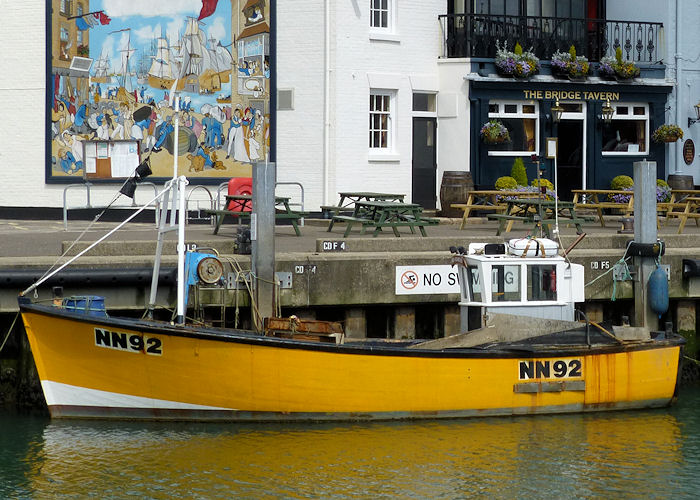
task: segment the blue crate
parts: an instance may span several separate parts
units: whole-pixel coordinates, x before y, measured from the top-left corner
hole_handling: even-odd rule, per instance
[[[63,298],[62,307],[67,310],[92,316],[106,317],[107,315],[103,296],[72,296],[72,297]]]

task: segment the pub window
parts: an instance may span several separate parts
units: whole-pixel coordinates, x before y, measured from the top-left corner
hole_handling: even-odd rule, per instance
[[[648,105],[644,104],[621,103],[614,105],[614,112],[611,122],[603,125],[602,140],[602,154],[607,156],[622,155],[644,155],[648,154],[649,138],[649,110]]]
[[[489,156],[517,156],[537,154],[539,150],[539,108],[537,102],[529,101],[499,101],[491,100],[489,104],[488,119],[498,119],[509,131],[511,142],[492,145],[486,145]]]

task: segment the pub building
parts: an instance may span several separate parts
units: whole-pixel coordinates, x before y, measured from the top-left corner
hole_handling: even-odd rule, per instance
[[[481,189],[492,189],[498,177],[509,175],[515,158],[523,158],[530,182],[537,176],[535,158],[540,161],[542,176],[554,182],[554,160],[545,159],[545,138],[556,137],[558,141],[557,162],[560,199],[571,199],[571,189],[609,189],[612,178],[622,174],[632,176],[633,162],[646,160],[657,162],[657,178],[666,179],[665,146],[651,141],[651,132],[664,123],[668,97],[673,88],[665,79],[665,66],[660,60],[659,42],[663,35],[662,24],[636,21],[611,21],[606,19],[606,2],[597,0],[507,1],[484,0],[477,2],[448,2],[448,14],[441,17],[444,39],[443,57],[468,57],[466,80],[468,90],[470,127],[470,168],[474,184]],[[524,78],[505,74],[496,64],[498,47],[513,52],[516,43],[539,58],[540,70],[534,75]],[[554,52],[567,53],[573,45],[577,55],[587,57],[591,70],[587,76],[577,78],[553,73],[551,60]],[[598,75],[600,59],[615,57],[618,46],[625,62],[632,62],[641,70],[638,77],[627,79]],[[487,145],[481,138],[480,129],[490,120],[497,120],[509,130],[510,142]]]

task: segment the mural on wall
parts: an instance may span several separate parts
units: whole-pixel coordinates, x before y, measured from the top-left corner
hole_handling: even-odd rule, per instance
[[[172,177],[173,156],[177,150],[179,175],[187,175],[191,180],[251,175],[251,163],[264,160],[269,152],[269,6],[262,0],[51,0],[51,73],[47,88],[51,110],[49,165],[46,180],[63,180],[83,177],[91,167],[84,159],[84,145],[90,141],[139,140],[141,159],[149,156],[154,176]],[[175,103],[171,96],[174,91],[180,98],[178,146],[174,144]]]

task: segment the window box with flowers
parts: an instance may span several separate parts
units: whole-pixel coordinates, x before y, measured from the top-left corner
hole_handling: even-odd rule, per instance
[[[480,131],[480,135],[483,142],[490,145],[501,144],[507,143],[511,141],[510,135],[508,129],[503,124],[503,123],[497,120],[491,120],[483,125]]]
[[[497,40],[496,45],[497,49],[495,61],[496,69],[499,75],[504,76],[520,78],[528,78],[538,73],[540,69],[540,64],[539,60],[534,54],[531,49],[524,52],[520,44],[516,43],[513,51],[507,51],[505,41],[502,48]]]
[[[583,56],[577,56],[575,47],[572,45],[568,52],[563,52],[557,51],[552,55],[551,66],[553,75],[559,77],[577,81],[585,80],[589,74],[591,68],[587,58]]]
[[[657,143],[671,143],[683,138],[683,131],[678,125],[672,124],[664,124],[657,128],[652,134],[652,140]]]
[[[631,61],[624,61],[622,58],[622,51],[620,47],[617,47],[615,57],[603,57],[600,62],[598,67],[598,71],[601,77],[610,79],[623,80],[627,80],[638,77],[640,74],[640,69]]]

